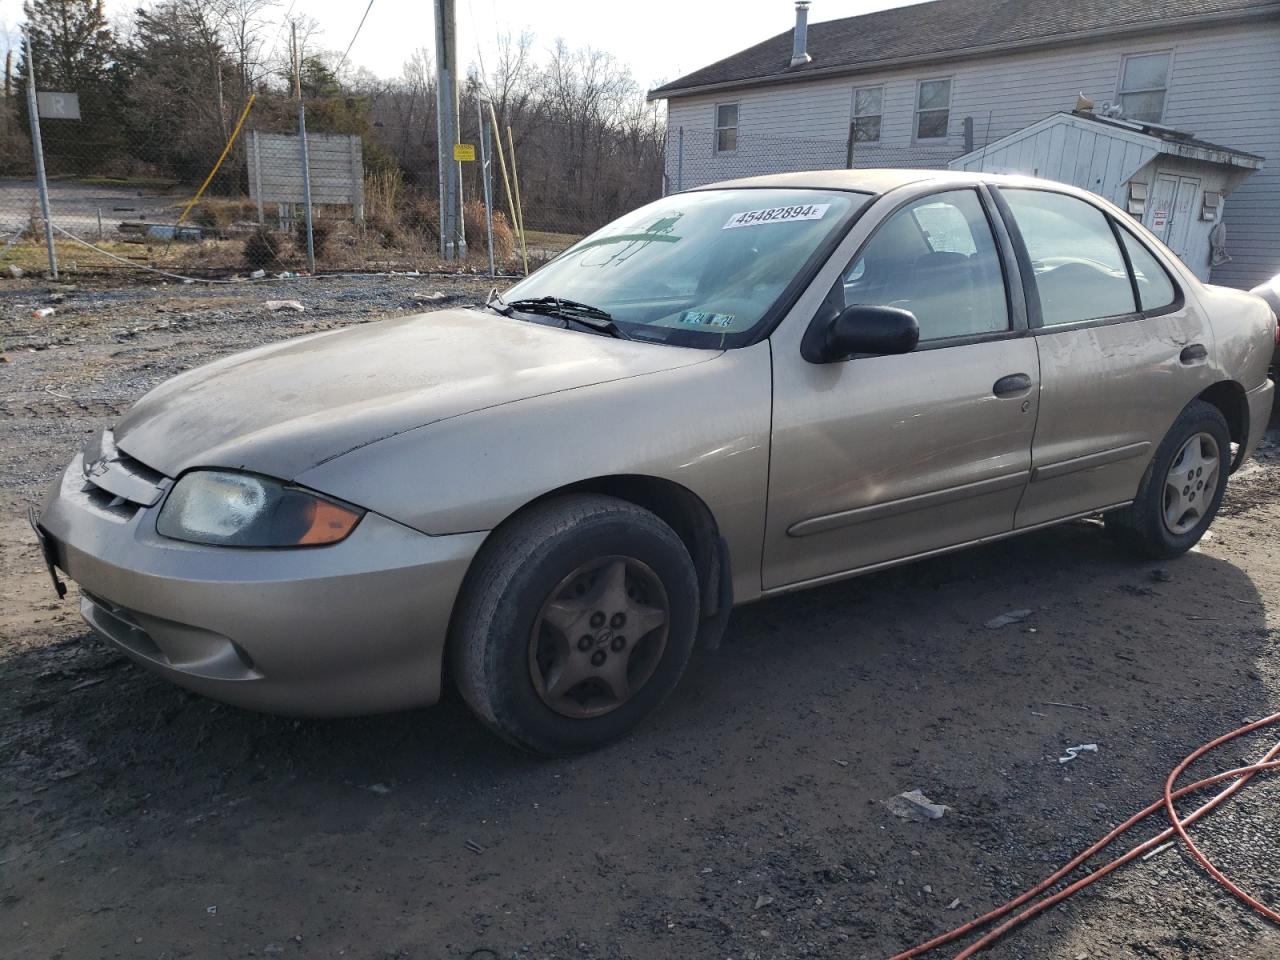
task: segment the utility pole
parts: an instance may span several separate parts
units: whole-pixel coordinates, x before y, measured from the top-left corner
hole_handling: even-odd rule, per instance
[[[445,260],[452,260],[465,250],[458,250],[460,217],[459,202],[459,164],[453,158],[453,147],[458,141],[455,0],[434,0],[436,41],[438,141],[438,156],[440,185],[441,255]]]
[[[41,137],[35,76],[33,47],[28,35],[27,40],[27,99],[38,194],[42,213],[51,278],[58,280],[58,269],[53,237],[46,176]]]

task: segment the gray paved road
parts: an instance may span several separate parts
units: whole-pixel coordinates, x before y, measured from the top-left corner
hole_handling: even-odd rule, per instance
[[[92,237],[97,235],[100,214],[103,232],[109,237],[124,220],[164,221],[170,217],[170,208],[180,198],[175,194],[162,192],[152,188],[132,186],[115,186],[56,179],[50,183],[51,214],[56,225],[77,234]],[[38,212],[38,198],[35,181],[31,179],[0,179],[0,231],[6,239],[27,222],[32,214]]]

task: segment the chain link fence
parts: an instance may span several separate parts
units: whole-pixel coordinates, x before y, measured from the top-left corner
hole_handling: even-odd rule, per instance
[[[704,129],[643,127],[609,129],[538,117],[495,130],[486,105],[467,97],[460,107],[460,140],[476,146],[476,161],[460,162],[468,258],[461,263],[440,261],[437,147],[434,113],[385,102],[362,105],[358,116],[347,97],[305,99],[312,247],[316,272],[466,270],[489,273],[488,248],[492,236],[494,273],[510,274],[533,268],[608,221],[665,194],[731,178],[813,169],[943,166],[961,151],[831,139],[777,138]],[[197,278],[288,274],[310,270],[297,101],[263,95],[244,106],[229,104],[207,116],[161,116],[149,124],[121,123],[108,90],[81,90],[79,119],[40,118],[55,255],[63,273],[162,271]],[[49,267],[24,90],[0,99],[0,274],[45,273]]]
[[[229,105],[212,117],[171,117],[146,128],[122,125],[112,116],[111,99],[81,90],[79,119],[40,118],[54,252],[62,273],[157,270],[196,277],[304,272],[309,270],[304,180],[311,197],[311,242],[317,271],[403,271],[443,269],[488,272],[490,236],[495,273],[515,273],[546,260],[591,231],[662,194],[663,137],[659,128],[616,129],[525,116],[514,128],[498,127],[473,99],[461,105],[460,140],[476,147],[475,161],[460,161],[468,258],[461,263],[440,261],[437,143],[434,114],[399,116],[385,105],[364,105],[354,118],[349,97],[305,99],[307,159],[304,175],[297,103],[284,97],[260,96],[244,110],[243,126],[237,129],[238,105]],[[49,272],[26,99],[22,90],[0,99],[0,275]]]

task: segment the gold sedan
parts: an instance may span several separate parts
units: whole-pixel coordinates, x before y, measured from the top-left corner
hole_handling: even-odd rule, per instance
[[[90,442],[53,488],[36,526],[52,571],[79,581],[85,619],[140,664],[201,693],[252,708],[313,715],[365,713],[434,703],[447,667],[472,710],[501,736],[537,753],[560,754],[590,749],[630,731],[673,690],[696,643],[717,644],[733,605],[1101,512],[1118,542],[1147,557],[1173,557],[1194,545],[1216,514],[1229,473],[1250,454],[1269,418],[1276,315],[1258,296],[1201,284],[1154,236],[1110,204],[1075,188],[1026,178],[888,169],[791,174],[722,184],[667,197],[609,224],[485,305],[395,319],[268,346],[185,373],[153,391]]]

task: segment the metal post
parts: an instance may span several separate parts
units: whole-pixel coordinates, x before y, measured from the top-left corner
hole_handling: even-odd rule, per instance
[[[97,208],[97,225],[98,227],[97,234],[99,242],[103,242],[104,236],[102,217],[102,209],[99,205]]]
[[[683,190],[684,134],[683,126],[678,127],[678,148],[676,189],[678,193]]]
[[[59,274],[53,238],[46,175],[43,154],[39,120],[32,46],[28,37],[27,46],[28,71],[27,96],[32,144],[38,193],[44,225],[51,278],[57,281]]]
[[[305,119],[305,107],[302,97],[300,82],[301,63],[296,42],[296,22],[292,26],[292,36],[295,88],[298,112],[298,126],[303,177],[303,195],[305,214],[306,240],[308,267],[309,273],[314,275],[316,271],[313,232],[313,217],[309,163],[309,155]]]
[[[438,158],[441,174],[440,214],[441,218],[441,254],[444,259],[453,260],[457,254],[458,226],[458,164],[452,157],[453,145],[457,142],[456,51],[455,0],[434,0],[437,62]]]
[[[480,168],[486,219],[489,274],[491,278],[496,276],[493,235],[492,196],[491,164],[488,127],[485,121],[482,101],[477,96],[478,129],[479,133]]]
[[[670,178],[668,174],[668,164],[670,157],[671,140],[669,128],[664,131],[663,156],[662,172],[660,184],[660,197],[667,197],[670,182]]]
[[[457,255],[459,260],[465,260],[467,256],[467,245],[465,225],[465,205],[463,187],[463,162],[455,160],[456,172],[457,198]],[[462,142],[462,118],[460,106],[460,88],[455,86],[454,116],[456,120],[455,142]]]
[[[305,106],[300,98],[298,104],[298,121],[301,150],[301,159],[303,170],[303,193],[305,212],[306,240],[308,267],[310,273],[314,275],[316,271],[313,231],[313,216],[308,144],[305,121]]]
[[[259,149],[259,132],[255,129],[250,131],[251,141],[251,153],[254,182],[253,187],[256,200],[257,219],[258,225],[265,226],[265,220],[263,194],[261,177],[262,171],[262,162]]]

